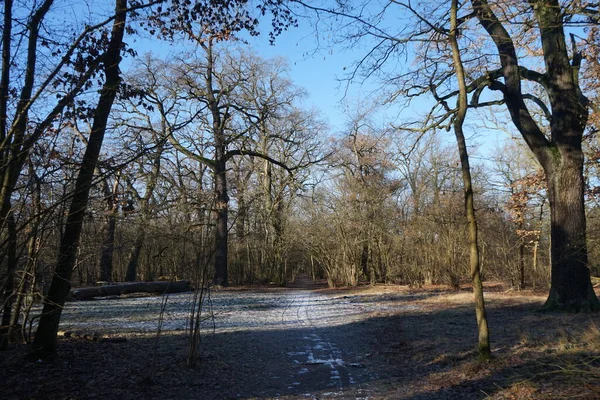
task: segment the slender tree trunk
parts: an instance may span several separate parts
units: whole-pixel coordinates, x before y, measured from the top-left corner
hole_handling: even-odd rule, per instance
[[[53,0],[45,0],[32,14],[26,27],[28,31],[27,56],[26,67],[20,97],[15,112],[15,119],[11,127],[7,127],[7,103],[9,90],[11,61],[10,61],[12,18],[12,1],[5,1],[5,7],[3,39],[2,68],[0,99],[0,123],[3,129],[1,133],[2,145],[0,149],[0,171],[2,171],[0,194],[0,230],[4,229],[11,211],[11,199],[17,180],[28,154],[30,147],[24,147],[24,139],[28,127],[27,118],[31,96],[33,91],[36,73],[36,66],[39,31],[41,24],[53,3]]]
[[[228,232],[227,228],[228,222],[228,204],[229,198],[227,192],[226,165],[224,158],[224,150],[223,146],[218,146],[216,159],[214,172],[216,201],[215,210],[216,217],[215,238],[215,273],[213,283],[217,285],[228,286],[228,267],[227,263],[228,243]]]
[[[108,118],[118,90],[120,80],[119,67],[121,57],[120,53],[125,29],[127,0],[115,0],[115,17],[110,40],[104,61],[105,82],[102,88],[96,109],[89,139],[76,182],[64,232],[61,241],[58,259],[53,279],[48,294],[45,299],[43,310],[32,347],[32,358],[51,356],[56,353],[57,333],[63,307],[71,286],[71,278],[75,262],[84,218],[87,207],[90,189],[105,133]]]
[[[245,239],[245,226],[246,214],[245,191],[245,182],[242,182],[241,173],[238,167],[236,174],[236,184],[238,193],[237,198],[238,209],[235,221],[236,243],[235,249],[236,259],[236,265],[238,266],[237,277],[238,275],[237,284],[241,284],[245,281],[244,274],[244,259],[245,247],[244,243]]]
[[[525,254],[525,245],[522,238],[521,238],[521,242],[519,246],[519,279],[518,290],[522,290],[525,286]]]
[[[264,241],[263,246],[266,251],[265,261],[260,267],[268,269],[268,280],[278,280],[275,262],[274,258],[275,234],[273,231],[273,223],[274,209],[272,187],[272,165],[266,160],[264,160],[262,178],[261,182],[262,186],[262,192],[263,196],[262,200],[263,204],[263,217]],[[264,131],[263,134],[262,152],[268,155],[268,145],[266,133]]]
[[[129,253],[128,262],[126,272],[125,281],[130,282],[136,282],[140,254],[146,237],[146,232],[148,228],[148,222],[151,216],[151,212],[150,207],[160,172],[161,168],[162,155],[164,151],[164,145],[162,141],[158,141],[156,151],[153,157],[153,167],[151,173],[146,177],[147,181],[143,198],[138,196],[139,204],[139,211],[141,215],[139,219],[135,239]],[[154,135],[153,138],[156,143],[157,139]]]
[[[464,189],[465,209],[468,222],[468,228],[470,255],[470,266],[475,304],[476,316],[478,328],[478,346],[479,356],[484,359],[489,359],[491,355],[488,326],[480,269],[477,220],[475,213],[474,200],[468,152],[463,131],[463,126],[467,110],[467,93],[465,76],[457,37],[458,25],[457,19],[458,5],[458,0],[451,0],[451,7],[449,40],[451,45],[454,65],[456,72],[459,94],[457,102],[458,110],[454,120],[454,129],[461,162],[461,167]]]
[[[0,82],[0,142],[2,142],[6,139],[7,129],[7,120],[9,93],[11,61],[12,18],[12,14],[13,0],[4,0],[4,20],[2,38],[2,54]],[[0,159],[5,160],[5,152]]]
[[[8,337],[10,341],[15,337],[14,332],[17,328],[23,300],[30,280],[30,276],[34,276],[37,272],[37,259],[40,246],[39,241],[42,207],[41,209],[41,180],[35,172],[33,164],[30,159],[29,164],[29,171],[34,180],[33,191],[31,195],[32,201],[32,212],[35,216],[29,227],[29,232],[27,244],[27,262],[17,289],[15,293],[15,301],[8,329]]]
[[[533,247],[532,254],[532,270],[534,275],[534,277],[537,272],[538,259],[538,255],[539,239],[536,239]],[[534,288],[536,286],[535,284],[536,280],[534,278],[533,283]]]
[[[30,282],[30,276],[32,276],[36,273],[37,263],[37,254],[39,250],[38,234],[37,229],[37,224],[33,228],[28,241],[28,260],[15,293],[15,301],[8,329],[8,334],[9,340],[13,340],[18,324],[24,297],[25,297],[28,286],[28,282]]]
[[[362,272],[363,274],[370,283],[372,283],[372,278],[370,273],[368,260],[369,258],[369,246],[368,242],[365,241],[365,243],[363,243],[361,255],[361,266]]]
[[[119,177],[117,174],[112,190],[108,186],[108,182],[104,181],[104,188],[107,205],[107,209],[105,217],[104,236],[101,253],[100,262],[100,274],[99,281],[112,282],[113,257],[117,215],[119,207],[117,199],[117,193],[119,181]]]
[[[4,286],[4,296],[3,301],[4,305],[1,323],[2,331],[0,331],[0,350],[6,350],[8,346],[11,316],[12,309],[15,298],[14,287],[15,273],[18,261],[17,252],[17,236],[16,223],[14,218],[14,214],[10,213],[8,217],[8,221],[7,225],[8,229],[8,249],[7,266],[7,277]]]

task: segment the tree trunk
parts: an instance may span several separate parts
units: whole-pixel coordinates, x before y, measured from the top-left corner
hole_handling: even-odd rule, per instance
[[[503,82],[489,82],[487,86],[501,90],[513,122],[542,166],[546,175],[551,213],[551,289],[544,308],[571,311],[600,310],[600,303],[592,288],[587,262],[585,210],[583,204],[584,191],[582,141],[588,118],[587,99],[583,99],[578,79],[582,56],[574,45],[570,55],[567,48],[564,28],[565,18],[558,0],[543,0],[529,1],[537,22],[542,46],[545,69],[544,73],[531,71],[520,65],[513,40],[486,0],[471,0],[477,18],[494,42],[498,51]],[[545,135],[529,112],[521,86],[521,80],[526,77],[537,82],[545,89],[550,106],[550,139]]]
[[[52,357],[56,352],[57,332],[63,307],[71,286],[71,278],[76,258],[82,227],[94,174],[106,129],[107,121],[119,87],[120,78],[119,67],[121,59],[120,53],[125,29],[127,0],[115,0],[115,7],[116,17],[113,24],[110,41],[105,55],[104,66],[105,82],[100,93],[98,104],[95,110],[91,133],[77,178],[64,232],[61,240],[59,254],[54,276],[48,293],[44,301],[43,310],[32,347],[32,358]]]
[[[369,257],[369,246],[368,242],[365,241],[365,243],[363,243],[361,255],[361,266],[362,272],[366,279],[371,283],[372,283],[372,279],[371,274],[369,269],[369,265],[368,261]]]
[[[213,283],[217,285],[224,286],[228,286],[228,231],[227,227],[228,223],[228,201],[226,171],[226,161],[218,158],[224,158],[224,148],[217,149],[217,154],[222,154],[222,157],[217,156],[216,159],[214,172],[216,201],[215,208],[216,219],[215,236],[215,273]]]
[[[153,135],[153,139],[157,145],[156,152],[153,157],[153,167],[151,173],[146,176],[147,180],[144,195],[141,199],[138,195],[140,216],[136,233],[135,239],[129,254],[126,272],[125,281],[132,282],[136,281],[140,254],[145,241],[148,221],[151,216],[150,206],[161,169],[161,165],[162,155],[164,151],[164,144]],[[134,189],[133,192],[137,193]]]
[[[119,207],[117,199],[117,193],[119,182],[120,173],[115,177],[115,181],[111,191],[105,178],[104,183],[103,181],[107,209],[105,217],[104,236],[101,253],[100,262],[100,281],[112,282],[112,278],[114,245],[116,226],[116,219]]]
[[[25,27],[28,31],[27,56],[25,72],[19,100],[16,107],[14,120],[11,127],[7,127],[8,115],[8,99],[10,87],[11,49],[12,9],[12,1],[5,1],[4,29],[3,33],[2,72],[0,84],[0,124],[2,128],[0,150],[0,171],[2,172],[0,194],[0,230],[4,229],[11,212],[12,195],[23,165],[32,146],[25,144],[25,137],[28,126],[27,117],[35,81],[39,32],[42,23],[54,0],[45,0],[31,15]]]
[[[32,204],[32,211],[35,216],[29,227],[29,233],[27,241],[27,261],[17,289],[15,292],[15,299],[11,317],[8,328],[8,340],[13,340],[18,324],[22,305],[30,279],[30,276],[34,276],[37,271],[37,259],[40,245],[39,242],[39,229],[41,221],[41,215],[42,211],[41,204],[41,180],[35,172],[33,164],[30,159],[29,164],[29,171],[34,180],[33,189],[31,194]]]
[[[136,281],[137,276],[137,272],[141,250],[145,241],[146,231],[145,221],[143,221],[139,224],[135,239],[129,254],[128,263],[126,272],[125,281],[130,282]]]
[[[561,165],[558,169],[550,168],[545,169],[551,215],[551,286],[549,295],[544,307],[548,309],[557,309],[574,312],[600,310],[600,304],[591,284],[586,243],[586,225],[584,201],[583,155],[581,151],[576,152],[572,148],[567,151],[561,152],[554,165]]]
[[[0,336],[0,350],[6,350],[8,347],[11,316],[12,309],[15,297],[14,288],[14,281],[18,258],[17,255],[17,235],[16,224],[13,213],[9,213],[7,222],[8,231],[8,241],[7,276],[4,285],[4,296],[3,301],[4,305],[2,318],[0,326],[1,327]]]
[[[227,114],[223,115],[220,103],[220,98],[216,97],[213,81],[214,67],[213,36],[207,41],[199,44],[206,52],[205,82],[207,91],[206,96],[208,105],[212,118],[212,131],[214,142],[215,155],[212,164],[214,177],[215,203],[215,247],[213,284],[223,286],[228,286],[228,213],[229,199],[227,189],[227,139],[225,129],[228,118]]]
[[[473,286],[478,333],[478,346],[479,356],[484,359],[489,359],[491,354],[488,325],[481,277],[478,240],[478,229],[474,203],[474,199],[467,146],[463,131],[463,126],[467,110],[467,93],[465,76],[457,38],[458,24],[457,20],[458,0],[451,0],[451,25],[449,37],[459,90],[459,95],[457,101],[457,113],[454,120],[454,129],[460,157],[464,192],[465,210],[468,222],[468,229],[470,256],[470,268]]]
[[[519,250],[519,273],[518,290],[522,290],[525,286],[525,256],[524,258],[525,248],[524,239],[522,238],[520,239]]]

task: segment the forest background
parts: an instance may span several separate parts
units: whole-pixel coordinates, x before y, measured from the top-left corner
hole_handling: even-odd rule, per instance
[[[108,282],[186,279],[201,284],[287,283],[300,273],[326,279],[331,287],[381,282],[412,285],[445,284],[457,288],[471,278],[461,162],[452,133],[458,85],[447,36],[448,4],[369,2],[362,8],[343,1],[319,6],[297,2],[143,2],[7,2],[3,3],[2,146],[2,240],[3,326],[16,329],[35,296],[45,296],[47,306],[60,311],[70,287]],[[559,274],[553,274],[551,231],[554,227],[545,172],[513,123],[507,86],[511,83],[489,37],[480,33],[486,1],[461,4],[461,44],[471,91],[469,116],[465,120],[479,230],[480,269],[485,280],[503,282],[518,290],[528,286],[547,290]],[[512,35],[522,62],[523,100],[539,130],[539,140],[561,147],[554,124],[557,118],[568,119],[541,76],[548,63],[539,9],[555,11],[564,38],[579,94],[586,94],[581,132],[583,186],[574,188],[584,197],[583,243],[565,246],[587,255],[581,282],[600,273],[600,226],[598,220],[598,160],[600,153],[596,127],[598,5],[582,2],[531,1],[529,5],[508,1],[491,6]],[[55,336],[61,311],[45,313],[40,324]],[[272,54],[291,54],[291,61]]]

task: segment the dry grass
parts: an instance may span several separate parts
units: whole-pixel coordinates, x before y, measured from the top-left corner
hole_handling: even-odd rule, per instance
[[[409,303],[416,306],[413,310],[399,312],[398,316],[402,321],[402,329],[411,340],[411,345],[400,357],[407,357],[413,365],[421,365],[428,372],[418,390],[424,398],[550,399],[567,398],[600,398],[600,315],[594,314],[538,313],[547,296],[537,291],[510,291],[497,284],[486,286],[486,298],[494,359],[489,362],[478,362],[474,348],[476,340],[472,294],[467,286],[456,292],[443,287],[433,286],[416,290],[400,286],[379,286],[353,290],[352,293],[371,296],[380,296],[393,302],[405,296],[415,296]],[[395,398],[412,398],[400,389],[395,394]]]

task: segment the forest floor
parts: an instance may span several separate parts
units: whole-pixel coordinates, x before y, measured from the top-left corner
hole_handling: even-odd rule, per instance
[[[493,353],[492,361],[478,361],[474,350],[476,343],[476,326],[470,290],[451,291],[441,287],[428,287],[414,290],[404,286],[383,285],[353,289],[328,289],[302,281],[290,288],[231,288],[211,291],[212,317],[205,321],[197,366],[186,367],[188,337],[185,328],[192,298],[189,294],[170,295],[164,309],[161,334],[157,335],[162,297],[150,297],[70,302],[65,309],[61,329],[68,332],[98,333],[111,340],[93,341],[82,338],[59,338],[59,358],[49,362],[24,362],[27,345],[18,345],[0,354],[0,398],[13,399],[321,399],[330,398],[359,399],[545,399],[571,398],[600,399],[600,314],[551,314],[537,312],[545,298],[541,293],[505,291],[500,285],[487,285],[486,294]]]

